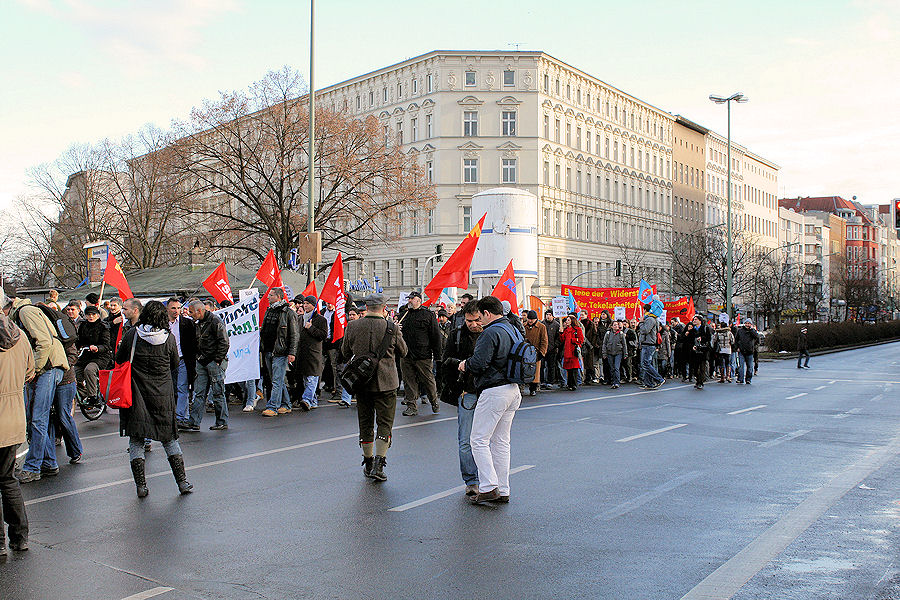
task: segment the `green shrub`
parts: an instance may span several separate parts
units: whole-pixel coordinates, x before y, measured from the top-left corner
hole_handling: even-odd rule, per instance
[[[867,324],[848,321],[846,322],[818,323],[811,323],[803,326],[807,327],[808,345],[810,350],[863,343],[896,338],[900,338],[900,321],[887,321]],[[785,323],[766,335],[765,343],[769,350],[777,352],[782,351],[796,352],[801,325]]]

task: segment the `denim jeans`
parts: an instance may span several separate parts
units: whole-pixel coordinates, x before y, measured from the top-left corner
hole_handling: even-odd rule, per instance
[[[216,425],[227,424],[228,418],[228,410],[224,392],[224,380],[228,362],[226,358],[220,363],[211,362],[204,366],[198,362],[196,367],[197,371],[194,388],[194,395],[191,405],[189,423],[194,426],[199,426],[206,407],[207,396],[211,395],[213,404],[215,409]]]
[[[189,417],[190,383],[188,380],[188,373],[185,361],[181,358],[176,369],[172,371],[172,377],[176,395],[176,420],[181,421],[186,421]]]
[[[754,365],[753,352],[747,354],[738,351],[738,369],[736,373],[737,380],[739,383],[745,381],[750,382],[752,378]]]
[[[622,354],[617,354],[615,355],[607,356],[606,361],[608,366],[610,377],[610,383],[613,385],[620,385],[621,366]]]
[[[319,380],[319,376],[303,376],[304,388],[302,396],[302,401],[306,402],[311,407],[315,407],[319,405],[315,394],[318,387]]]
[[[145,458],[145,440],[138,437],[130,437],[128,449],[130,460],[141,459]],[[164,449],[166,453],[167,457],[184,454],[177,440],[170,440],[162,443]]]
[[[799,369],[801,366],[801,361],[805,356],[805,362],[803,366],[808,366],[810,355],[808,350],[804,349],[799,351],[798,357],[798,361],[797,365]]]
[[[258,380],[247,380],[249,381],[244,381],[237,384],[244,393],[245,397],[245,406],[251,406],[255,407],[257,399]]]
[[[287,386],[286,376],[288,364],[288,356],[274,356],[273,353],[267,352],[265,356],[266,367],[270,375],[271,385],[271,392],[267,403],[266,408],[274,411],[281,407],[291,408],[291,403]]]
[[[475,395],[466,393],[461,398],[457,413],[458,421],[458,438],[460,469],[463,481],[467,485],[478,485],[478,473],[476,464],[472,454],[471,443],[470,439],[475,408],[464,408],[475,405]]]
[[[55,440],[57,422],[59,424],[67,455],[71,458],[81,455],[83,450],[76,424],[72,415],[73,401],[75,397],[77,383],[73,382],[66,384],[57,385],[54,402],[58,418],[50,422],[48,434],[51,440]]]
[[[655,346],[646,345],[641,347],[641,360],[643,381],[646,386],[656,385],[664,381],[654,366],[654,361],[657,350]]]
[[[29,425],[30,441],[28,452],[23,467],[23,471],[40,472],[42,466],[51,467],[56,467],[55,440],[49,436],[49,422],[50,410],[55,398],[56,388],[63,375],[63,370],[52,368],[38,376],[26,386],[27,398],[26,413],[30,415]]]

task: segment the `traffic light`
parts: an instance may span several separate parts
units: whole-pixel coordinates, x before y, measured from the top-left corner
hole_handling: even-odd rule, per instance
[[[443,244],[436,244],[435,249],[435,253],[437,256],[435,260],[437,262],[442,262],[443,260],[442,254],[443,252]]]
[[[617,277],[621,277],[622,271],[622,261],[620,260],[616,260],[615,265],[615,276]]]
[[[900,229],[900,199],[894,199],[894,205],[895,227],[896,229]]]

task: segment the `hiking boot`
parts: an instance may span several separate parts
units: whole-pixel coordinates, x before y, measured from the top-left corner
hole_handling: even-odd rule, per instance
[[[417,416],[418,412],[417,408],[415,404],[409,404],[405,410],[402,413],[403,416]]]
[[[386,459],[382,456],[375,456],[369,476],[374,480],[382,482],[388,480],[384,472],[384,467],[386,464]]]
[[[131,468],[136,487],[136,493],[139,498],[144,498],[150,493],[146,483],[145,472],[145,460],[141,458],[131,460]]]
[[[58,475],[59,471],[59,466],[55,467],[46,467],[48,468],[42,467],[41,470],[41,476],[53,476]]]
[[[440,405],[438,400],[436,399],[435,399],[430,401],[431,406],[433,413],[439,413],[440,409]]]
[[[374,457],[366,457],[364,456],[361,464],[363,467],[364,476],[371,478],[372,476],[373,465]]]
[[[41,473],[37,472],[28,471],[22,470],[17,478],[20,484],[33,482],[34,481],[39,481],[41,478]]]
[[[175,479],[179,489],[180,494],[184,495],[192,492],[193,486],[186,480],[185,468],[183,458],[183,454],[178,454],[167,457]]]

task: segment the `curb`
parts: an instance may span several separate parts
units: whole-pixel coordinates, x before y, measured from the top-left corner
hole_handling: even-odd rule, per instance
[[[817,356],[830,354],[850,350],[882,345],[900,341],[900,338],[892,338],[890,339],[829,348],[812,351],[810,353],[811,356]],[[791,351],[784,354],[774,354],[765,358],[761,357],[760,360],[770,360],[768,361],[795,359],[799,356],[797,351]]]

